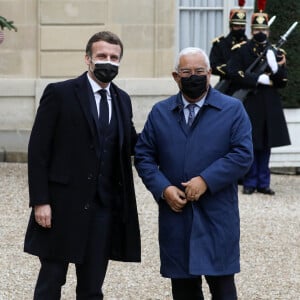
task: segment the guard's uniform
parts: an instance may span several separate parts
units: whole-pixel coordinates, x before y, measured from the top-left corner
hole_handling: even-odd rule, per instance
[[[254,162],[249,172],[244,179],[244,188],[251,188],[251,194],[255,189],[268,194],[275,193],[269,189],[270,181],[270,176],[269,163],[271,148],[274,147],[289,145],[290,141],[288,130],[281,103],[281,97],[276,89],[286,87],[287,81],[287,70],[285,65],[278,65],[278,71],[274,74],[269,66],[264,73],[269,75],[271,81],[271,85],[262,84],[258,83],[259,73],[253,69],[249,71],[249,66],[263,53],[266,47],[270,47],[269,42],[263,43],[257,43],[254,38],[234,51],[232,57],[228,63],[227,69],[235,90],[242,89],[252,89],[244,101],[244,105],[252,123],[253,146],[255,151]],[[278,50],[276,56],[277,61],[282,61],[283,50]],[[264,61],[267,58],[263,57]]]
[[[246,14],[244,10],[240,9],[232,9],[230,12],[229,21],[231,29],[230,33],[226,36],[221,36],[214,39],[212,43],[212,47],[209,56],[211,66],[212,70],[212,74],[220,76],[220,81],[215,87],[217,89],[226,94],[231,95],[232,91],[230,83],[227,79],[228,79],[227,72],[227,64],[232,54],[232,48],[235,47],[241,43],[248,41],[244,31],[246,23]],[[232,26],[241,26],[241,28],[236,30],[232,29]],[[221,81],[223,85],[225,82],[226,80],[226,85],[220,86]]]
[[[244,41],[247,41],[247,38],[245,34],[240,40],[237,40],[233,35],[231,31],[226,37],[222,36],[218,37],[213,40],[211,51],[209,57],[213,75],[218,75],[222,78],[220,79],[227,78],[226,73],[226,66],[231,56],[232,52],[232,48],[236,45]]]
[[[244,35],[241,40],[237,40],[233,35],[231,31],[226,37],[222,36],[214,39],[211,51],[209,57],[212,70],[212,74],[220,76],[220,81],[225,79],[229,79],[227,75],[227,63],[232,55],[232,51],[242,43],[244,43],[247,41],[247,37]],[[226,91],[222,91],[229,95],[233,94],[233,90],[230,84]],[[219,88],[216,86],[217,90]]]

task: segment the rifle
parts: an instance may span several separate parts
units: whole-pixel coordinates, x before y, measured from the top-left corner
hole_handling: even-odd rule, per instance
[[[259,75],[263,74],[267,68],[268,64],[267,59],[265,59],[266,54],[269,49],[271,49],[276,53],[279,47],[280,48],[287,40],[287,38],[290,34],[295,28],[297,26],[298,22],[294,22],[292,25],[286,32],[283,36],[280,36],[280,38],[276,45],[274,46],[271,45],[265,48],[265,49],[261,55],[257,57],[257,59],[246,69],[245,73],[255,73]],[[239,98],[241,101],[245,101],[244,100],[251,91],[253,89],[249,88],[251,89],[240,89],[233,93],[232,97]]]
[[[231,79],[224,79],[226,78],[222,79],[214,86],[214,88],[223,93],[227,93],[226,92],[228,89],[231,83]],[[271,26],[274,21],[275,21],[276,17],[277,16],[272,16],[272,17],[269,21],[269,26]]]

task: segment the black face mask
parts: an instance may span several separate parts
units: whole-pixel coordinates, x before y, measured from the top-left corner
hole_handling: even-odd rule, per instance
[[[245,30],[243,29],[239,29],[237,30],[232,30],[232,36],[236,38],[236,40],[242,40],[240,39],[244,38],[245,34]]]
[[[192,75],[192,76],[186,78],[184,77],[181,78],[181,89],[182,93],[192,99],[196,99],[200,97],[207,89],[207,76],[205,75],[199,75],[201,76],[196,75]]]
[[[117,76],[118,72],[118,66],[117,64],[113,64],[110,62],[96,62],[95,65],[93,73],[98,80],[104,83],[106,83],[110,82]]]
[[[265,33],[261,32],[258,33],[254,35],[253,36],[253,37],[255,40],[256,41],[259,43],[262,43],[267,40],[267,35]]]

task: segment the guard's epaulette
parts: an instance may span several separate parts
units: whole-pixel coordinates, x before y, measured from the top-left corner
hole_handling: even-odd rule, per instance
[[[247,43],[247,41],[243,41],[239,43],[234,45],[231,49],[231,50],[235,50],[239,48],[242,48],[240,47]]]
[[[225,38],[224,35],[220,35],[222,36],[217,37],[212,40],[212,44],[217,43],[215,42],[219,43],[220,41],[221,40]]]

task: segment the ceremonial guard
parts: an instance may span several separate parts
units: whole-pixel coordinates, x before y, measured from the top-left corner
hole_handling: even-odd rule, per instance
[[[244,9],[241,8],[245,5],[245,0],[239,0],[240,9],[231,9],[229,17],[229,21],[230,33],[226,36],[223,35],[214,39],[212,45],[209,57],[212,70],[212,74],[220,76],[220,82],[214,87],[224,93],[231,95],[233,91],[230,87],[230,81],[229,83],[226,69],[227,63],[231,56],[233,47],[240,47],[240,43],[244,43],[248,40],[245,34],[246,18],[246,13]]]
[[[250,91],[244,99],[244,105],[252,123],[252,130],[254,153],[254,161],[249,171],[243,179],[243,194],[252,194],[256,191],[263,194],[274,195],[275,193],[270,187],[270,173],[269,164],[271,148],[290,144],[290,140],[288,130],[281,103],[281,97],[277,90],[279,88],[284,88],[287,83],[287,73],[285,52],[272,46],[268,40],[269,34],[268,15],[263,12],[266,1],[258,1],[258,6],[259,12],[252,15],[251,22],[251,28],[252,38],[238,49],[235,50],[232,57],[228,63],[227,69],[232,83],[235,90],[246,89]],[[257,63],[265,63],[266,69],[262,72],[257,72],[252,64]]]

